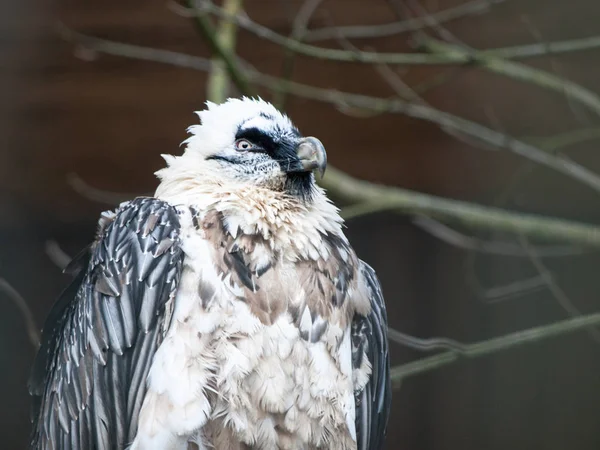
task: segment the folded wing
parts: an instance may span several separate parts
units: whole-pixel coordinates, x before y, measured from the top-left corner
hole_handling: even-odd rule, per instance
[[[44,327],[41,346],[35,361],[29,387],[34,399],[32,448],[69,450],[123,448],[134,439],[137,428],[137,418],[145,393],[145,380],[154,355],[168,326],[182,266],[183,255],[180,247],[179,222],[176,210],[165,202],[152,198],[139,198],[122,205],[115,214],[103,214],[97,239],[87,254],[79,260],[83,267],[72,286],[66,290],[54,306]]]
[[[358,450],[378,450],[382,448],[386,431],[391,402],[391,393],[390,366],[387,335],[387,318],[385,306],[379,282],[373,269],[365,263],[360,261],[362,277],[367,285],[371,307],[371,311],[368,316],[356,315],[353,321],[352,326],[353,368],[359,368],[363,363],[363,359],[366,355],[372,369],[372,373],[364,389],[355,393],[356,403],[356,425],[358,446]]]

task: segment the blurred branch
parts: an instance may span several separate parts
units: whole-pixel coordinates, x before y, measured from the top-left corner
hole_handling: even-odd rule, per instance
[[[509,47],[492,50],[487,53],[497,57],[510,59],[517,58],[525,58],[539,56],[553,55],[571,52],[595,49],[600,48],[600,36],[591,36],[591,37],[576,39],[553,42],[547,42]]]
[[[390,53],[368,52],[357,50],[342,50],[319,47],[307,44],[277,33],[269,28],[251,20],[247,15],[232,15],[207,0],[196,0],[196,7],[199,11],[211,13],[220,18],[234,23],[259,37],[300,54],[320,59],[342,62],[357,62],[370,64],[374,63],[403,64],[412,65],[419,64],[433,64],[466,63],[470,60],[452,55],[421,53]]]
[[[388,336],[389,340],[410,348],[421,351],[451,350],[460,352],[464,351],[465,346],[461,343],[452,339],[443,337],[425,338],[427,339],[415,337],[399,331],[392,328],[388,328]]]
[[[567,313],[570,317],[580,317],[581,313],[571,300],[566,293],[558,284],[551,273],[542,261],[538,253],[531,245],[525,236],[519,235],[519,240],[524,249],[527,253],[532,264],[543,280],[546,286],[558,303]],[[590,336],[595,342],[600,343],[600,331],[590,326],[587,330]]]
[[[405,11],[406,17],[410,18],[414,11],[427,22],[427,27],[436,33],[438,37],[444,41],[464,46],[465,44],[458,39],[457,37],[441,24],[437,18],[424,7],[419,0],[388,0],[399,18],[402,18],[402,11]],[[414,33],[419,33],[416,29]]]
[[[39,348],[40,342],[40,334],[34,320],[33,315],[25,299],[20,295],[18,291],[3,278],[0,278],[0,290],[4,291],[7,296],[18,308],[22,315],[25,322],[27,334],[31,343],[35,349]]]
[[[358,201],[362,209],[361,214],[387,210],[399,210],[412,215],[426,215],[444,221],[460,223],[471,228],[502,230],[512,232],[521,232],[529,236],[545,239],[559,240],[596,246],[600,246],[600,228],[559,219],[553,219],[531,214],[512,213],[496,208],[482,206],[460,201],[443,199],[429,195],[395,187],[378,185],[354,178],[334,168],[329,168],[322,182],[332,195],[348,200]]]
[[[223,64],[233,83],[239,88],[241,92],[247,95],[252,95],[253,89],[249,83],[244,73],[239,67],[236,56],[233,52],[227,50],[223,44],[218,38],[213,26],[204,10],[197,7],[197,1],[191,0],[186,0],[188,6],[190,15],[194,20],[196,27],[200,34],[207,42],[214,56],[222,60]]]
[[[414,224],[428,233],[448,244],[463,249],[494,255],[518,257],[530,257],[530,253],[521,246],[510,242],[488,241],[465,235],[452,228],[451,228],[440,222],[425,216],[418,216],[413,219]],[[577,255],[584,253],[582,248],[570,246],[546,246],[534,248],[536,255],[546,257],[559,257]]]
[[[47,255],[54,264],[59,268],[63,270],[68,266],[72,259],[68,254],[63,251],[56,240],[50,239],[45,242],[45,251]]]
[[[298,41],[302,41],[307,32],[308,25],[311,18],[323,1],[324,0],[306,0],[302,5],[296,15],[292,25],[292,30],[290,34],[290,38]],[[295,57],[295,52],[290,49],[286,49],[284,57],[281,79],[286,80],[291,79],[293,72]],[[282,89],[277,92],[273,103],[279,108],[284,109],[287,92]]]
[[[214,65],[209,77],[207,84],[207,98],[216,103],[223,103],[229,96],[229,73],[226,68],[221,55],[211,61]],[[236,24],[230,21],[222,20],[216,33],[215,40],[222,48],[227,49],[227,53],[234,54],[236,39]],[[242,0],[225,0],[223,4],[223,9],[227,14],[234,15],[238,14],[242,9]]]
[[[277,83],[278,79],[264,74],[254,73],[251,78],[257,83],[272,89],[286,88],[292,94],[317,101],[383,113],[398,113],[437,124],[443,129],[453,130],[473,137],[495,148],[503,148],[533,161],[551,168],[585,184],[600,192],[600,179],[598,175],[584,167],[568,159],[552,155],[534,146],[507,135],[488,128],[482,125],[442,111],[427,105],[404,101],[400,99],[387,99],[348,93],[306,85],[291,81]]]
[[[405,364],[391,368],[391,376],[394,388],[398,386],[404,378],[433,370],[455,362],[462,358],[474,359],[525,344],[532,343],[558,336],[579,331],[592,326],[600,325],[600,313],[588,315],[556,322],[548,325],[540,326],[471,344],[463,344],[453,350]]]
[[[209,59],[171,51],[146,47],[102,39],[82,34],[75,31],[67,27],[61,22],[55,23],[55,30],[65,41],[74,43],[82,46],[88,49],[110,55],[167,64],[201,71],[210,71],[212,66]]]
[[[76,192],[86,199],[114,206],[138,196],[140,194],[119,193],[102,190],[89,185],[78,175],[74,173],[67,174],[67,182],[73,189]]]
[[[515,281],[508,283],[487,288],[481,285],[475,276],[470,277],[467,281],[475,288],[475,294],[487,304],[493,304],[502,302],[512,298],[520,297],[531,293],[537,291],[543,290],[546,286],[545,281],[539,275]]]
[[[373,38],[384,37],[407,32],[411,32],[423,29],[427,26],[430,19],[418,17],[419,18],[410,19],[381,25],[325,27],[307,31],[305,41],[316,41],[341,38],[351,39],[354,38]],[[496,4],[503,3],[505,0],[474,0],[463,4],[434,13],[429,15],[439,23],[447,22],[467,16],[484,13],[490,10],[491,6]]]
[[[478,253],[472,251],[466,261],[466,283],[472,287],[475,294],[487,303],[495,303],[509,299],[519,297],[544,288],[548,288],[546,280],[540,274],[523,280],[519,280],[506,284],[489,288],[482,285],[477,276],[476,271]],[[554,153],[576,144],[600,138],[600,128],[583,128],[543,137],[530,137],[525,140],[534,143],[543,150]],[[527,178],[536,170],[537,166],[529,162],[525,162],[515,171],[504,190],[493,200],[492,205],[496,207],[504,207],[509,198],[523,182]],[[536,37],[541,40],[539,33],[535,33]],[[503,128],[501,124],[496,120],[498,127]],[[536,255],[542,256],[536,249]]]
[[[509,77],[534,84],[560,93],[587,106],[600,116],[600,97],[594,92],[568,80],[542,70],[530,67],[520,63],[506,60],[495,55],[445,43],[428,37],[422,36],[419,39],[424,48],[437,54],[454,55],[458,58],[470,58],[480,66],[490,71]]]
[[[576,129],[550,136],[538,137],[533,137],[526,139],[529,141],[549,152],[554,152],[560,149],[574,145],[600,139],[600,128],[596,127],[588,127],[586,128]]]
[[[196,0],[196,6],[198,10],[211,13],[225,20],[231,21],[261,38],[304,55],[320,59],[343,62],[355,62],[371,64],[376,63],[410,65],[467,64],[475,62],[495,66],[493,61],[483,61],[484,58],[498,58],[538,56],[549,53],[541,51],[539,44],[476,51],[477,58],[472,58],[471,54],[457,51],[437,52],[433,54],[423,53],[393,53],[371,52],[356,50],[343,50],[326,48],[315,46],[301,42],[275,32],[269,28],[253,21],[245,14],[232,15],[207,0]],[[585,38],[587,39],[544,44],[549,48],[553,48],[555,53],[588,49],[600,46],[600,38]],[[529,76],[517,69],[513,71],[505,68],[503,73],[517,78]],[[423,28],[430,22],[430,18],[421,18],[422,25],[419,29]],[[188,15],[194,14],[189,10]],[[331,37],[339,38],[339,35]]]

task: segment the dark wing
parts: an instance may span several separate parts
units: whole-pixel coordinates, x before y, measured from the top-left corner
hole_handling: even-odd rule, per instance
[[[391,400],[390,360],[388,351],[387,328],[387,318],[385,306],[379,282],[373,269],[361,260],[360,269],[368,288],[371,306],[371,313],[367,316],[355,315],[352,325],[352,359],[354,368],[360,367],[365,354],[372,367],[372,373],[368,382],[362,391],[355,393],[356,401],[356,426],[358,446],[358,450],[377,450],[382,449],[386,432]]]
[[[65,450],[122,449],[136,436],[138,415],[146,389],[145,382],[152,359],[167,329],[182,265],[183,254],[180,247],[180,226],[176,210],[165,202],[152,198],[139,198],[121,206],[115,215],[103,215],[97,240],[79,260],[84,267],[70,288],[66,290],[54,306],[45,325],[40,349],[36,357],[29,385],[30,392],[34,397],[32,448]]]

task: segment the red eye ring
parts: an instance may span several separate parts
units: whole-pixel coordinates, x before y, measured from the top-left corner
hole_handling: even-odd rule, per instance
[[[235,143],[234,145],[236,149],[236,150],[245,151],[253,149],[255,146],[249,141],[245,139],[238,139]]]

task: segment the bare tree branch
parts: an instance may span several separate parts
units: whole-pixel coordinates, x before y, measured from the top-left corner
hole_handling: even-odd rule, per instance
[[[558,284],[551,273],[542,261],[538,253],[531,245],[525,236],[519,235],[519,240],[523,248],[527,253],[531,262],[543,280],[548,289],[558,303],[567,313],[570,317],[580,317],[582,314],[574,304],[563,289]],[[587,331],[590,336],[595,342],[600,343],[600,331],[590,326]]]
[[[385,37],[401,33],[417,31],[422,29],[428,26],[428,19],[420,17],[381,25],[357,26],[349,26],[327,27],[311,30],[306,34],[305,41],[310,42],[340,38],[353,39]],[[430,14],[430,16],[440,24],[471,15],[481,14],[490,10],[491,6],[504,2],[504,0],[473,0],[460,5]]]
[[[298,53],[315,58],[341,62],[356,62],[370,64],[376,63],[410,65],[470,64],[474,61],[469,55],[461,52],[443,52],[434,54],[418,53],[390,53],[341,50],[324,48],[306,44],[279,34],[268,28],[251,20],[247,15],[230,15],[221,8],[206,0],[197,0],[199,9],[215,15],[223,19],[235,22],[238,26],[251,32],[257,36]],[[536,43],[536,47],[529,45],[506,48],[482,50],[477,52],[480,58],[487,57],[507,58],[507,54],[515,58],[537,56],[550,53],[540,53]],[[553,53],[588,49],[600,46],[600,38],[587,38],[583,40],[566,41],[557,43],[548,43],[548,48],[555,49]],[[519,70],[512,71],[506,70],[504,75],[519,78],[521,74]],[[426,26],[427,19],[423,19]],[[532,48],[538,49],[537,53]],[[487,64],[494,65],[488,61]]]
[[[596,127],[587,127],[568,131],[551,136],[532,138],[526,139],[529,141],[549,152],[555,152],[558,150],[575,145],[600,139],[600,128]]]
[[[207,83],[207,97],[212,101],[216,103],[222,103],[229,97],[230,83],[229,74],[221,58],[221,56],[212,60],[214,66]],[[229,53],[234,53],[235,47],[237,26],[233,22],[222,20],[214,37],[220,46],[227,48]],[[242,10],[242,0],[225,0],[223,4],[223,9],[227,14],[236,15]]]
[[[469,281],[476,288],[475,293],[481,300],[487,304],[495,304],[519,297],[527,295],[533,292],[540,291],[546,288],[545,282],[539,275],[515,281],[505,284],[486,288],[480,285],[479,281],[475,277],[471,277]]]
[[[323,1],[324,0],[306,0],[299,9],[292,24],[292,32],[291,30],[290,38],[301,42],[306,34],[308,25],[311,18]],[[295,57],[295,52],[290,49],[286,49],[286,53],[284,56],[281,79],[286,80],[291,79],[293,72]],[[287,92],[284,90],[280,90],[275,94],[274,104],[280,108],[284,108]]]
[[[444,41],[462,46],[466,45],[439,22],[436,17],[432,14],[417,0],[388,0],[395,10],[400,19],[402,16],[401,12],[404,8],[407,14],[407,18],[410,18],[412,14],[411,9],[416,12],[416,14],[424,19],[428,27],[437,34],[439,38]],[[419,31],[415,29],[414,33],[419,33]]]
[[[423,47],[438,54],[449,55],[453,54],[459,57],[470,58],[480,66],[492,72],[536,85],[562,94],[588,107],[600,116],[600,97],[590,90],[568,80],[539,69],[530,67],[517,62],[509,61],[500,57],[445,43],[431,38],[420,37]]]
[[[67,182],[73,189],[73,190],[86,199],[96,202],[115,206],[123,202],[139,196],[139,194],[110,192],[93,187],[88,184],[78,175],[74,173],[67,174]]]
[[[212,66],[209,59],[166,50],[152,48],[107,40],[81,34],[67,27],[62,22],[56,22],[55,27],[58,34],[65,40],[69,42],[73,42],[95,51],[111,55],[141,60],[157,62],[200,71],[210,71]]]
[[[488,241],[465,235],[452,228],[426,216],[418,216],[413,219],[413,223],[417,226],[433,236],[453,246],[464,249],[493,255],[517,257],[530,257],[530,253],[517,244],[509,242],[493,241]],[[538,256],[547,257],[558,257],[578,255],[585,253],[584,249],[571,246],[544,246],[533,249]]]
[[[251,96],[254,90],[249,83],[243,71],[240,68],[236,56],[231,52],[226,51],[223,44],[218,40],[216,31],[204,11],[196,7],[197,1],[193,0],[186,0],[192,17],[197,28],[200,34],[206,41],[209,45],[212,53],[223,61],[224,66],[227,70],[232,82],[239,88],[241,92]],[[226,17],[229,17],[228,13],[224,13]]]
[[[31,343],[35,349],[39,348],[40,342],[40,334],[34,320],[33,315],[26,301],[12,285],[8,281],[3,278],[0,278],[0,290],[5,292],[6,296],[17,306],[25,322],[27,334]]]
[[[301,42],[275,32],[269,28],[251,20],[247,15],[232,15],[207,0],[196,0],[198,10],[206,13],[210,13],[222,19],[231,21],[261,38],[301,54],[315,58],[341,62],[357,62],[370,64],[375,63],[400,64],[438,64],[469,63],[468,58],[440,54],[418,53],[385,53],[341,50],[318,47]]]
[[[596,49],[600,47],[600,36],[591,36],[591,37],[576,39],[553,42],[548,42],[502,48],[489,51],[488,53],[494,56],[501,58],[512,59],[517,58],[517,59],[541,56],[561,54],[571,52],[582,51]]]
[[[440,350],[464,351],[464,345],[457,341],[449,338],[441,337],[435,337],[426,339],[415,337],[392,328],[388,328],[388,338],[392,341],[404,346],[420,351],[426,352]]]
[[[444,221],[460,223],[470,228],[501,230],[511,232],[522,232],[527,235],[539,238],[584,243],[595,246],[600,245],[600,229],[594,226],[578,224],[560,219],[549,219],[530,214],[512,214],[497,208],[478,206],[465,202],[437,198],[429,195],[399,188],[379,185],[356,179],[336,169],[330,168],[323,179],[324,184],[334,196],[348,200],[358,201],[362,206],[361,214],[386,210],[400,210],[406,213],[416,215],[426,215]]]
[[[72,259],[68,254],[64,252],[56,240],[50,239],[45,242],[45,251],[50,259],[59,269],[64,270],[68,266]]]
[[[493,147],[506,149],[516,154],[553,169],[581,182],[600,192],[600,179],[598,175],[584,167],[563,157],[551,155],[540,149],[510,136],[490,129],[482,125],[448,113],[438,110],[427,105],[411,103],[397,99],[387,99],[370,97],[359,94],[343,93],[327,89],[319,88],[290,81],[283,83],[283,87],[293,94],[321,102],[336,104],[343,104],[357,108],[380,112],[397,113],[435,123],[443,129],[453,130],[473,137]],[[266,75],[254,74],[253,79],[258,83],[267,87],[281,88],[279,85],[273,86],[277,79]]]
[[[463,347],[397,366],[391,369],[391,376],[393,385],[396,389],[403,379],[439,368],[455,362],[462,358],[473,359],[526,344],[542,341],[550,338],[583,330],[589,327],[600,325],[600,313],[588,315],[569,319],[509,334],[499,337],[471,344],[461,344]]]

